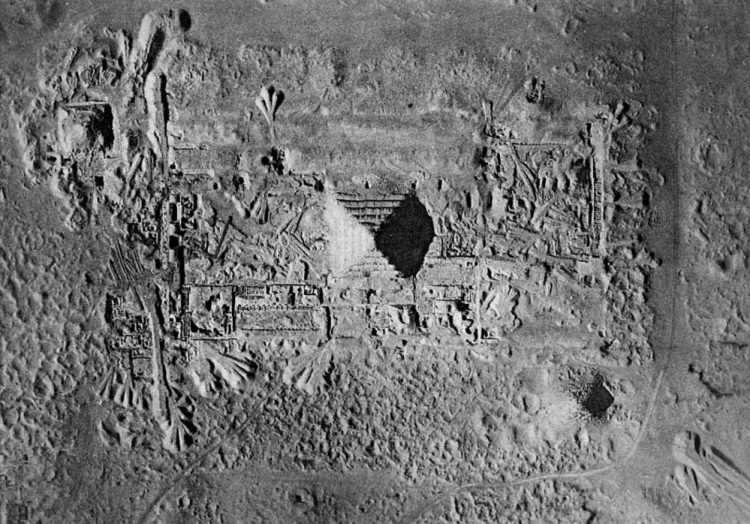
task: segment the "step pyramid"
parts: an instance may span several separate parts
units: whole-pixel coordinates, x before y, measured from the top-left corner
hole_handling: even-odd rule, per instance
[[[389,278],[414,276],[419,269],[434,237],[432,220],[426,209],[414,194],[386,193],[339,193],[329,200],[326,211],[326,216],[331,228],[331,264],[335,275],[341,273]]]

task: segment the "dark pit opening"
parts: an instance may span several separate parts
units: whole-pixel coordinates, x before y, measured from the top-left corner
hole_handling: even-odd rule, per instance
[[[180,27],[184,31],[188,31],[192,25],[192,21],[190,16],[188,12],[184,9],[180,9],[178,13],[178,19]]]
[[[569,370],[570,375],[567,381],[567,389],[578,405],[579,409],[579,416],[585,419],[598,421],[602,421],[606,420],[611,406],[614,404],[615,398],[604,376],[599,373],[583,370]]]
[[[606,385],[601,377],[596,377],[594,381],[585,389],[581,404],[583,409],[593,418],[601,420],[605,417],[608,410],[614,402],[614,397]]]
[[[110,105],[106,104],[102,108],[95,111],[88,123],[88,137],[92,144],[96,142],[97,137],[101,137],[101,144],[104,150],[110,150],[114,142],[114,133],[113,114]]]

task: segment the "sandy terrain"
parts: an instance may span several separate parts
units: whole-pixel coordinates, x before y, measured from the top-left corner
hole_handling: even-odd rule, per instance
[[[748,522],[750,514],[750,308],[747,153],[750,35],[744,2],[697,0],[252,1],[198,2],[7,0],[0,10],[0,523],[51,522],[644,522]]]

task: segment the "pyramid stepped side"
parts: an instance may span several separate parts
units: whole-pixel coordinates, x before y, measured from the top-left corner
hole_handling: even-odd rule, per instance
[[[378,196],[368,195],[353,195],[339,194],[336,198],[339,203],[355,218],[362,224],[372,231],[375,232],[395,209],[399,207],[407,195],[405,194],[399,194]]]
[[[367,254],[356,263],[349,267],[347,272],[347,276],[376,276],[389,279],[399,277],[398,272],[392,264],[390,264],[383,254],[375,248],[367,252]]]

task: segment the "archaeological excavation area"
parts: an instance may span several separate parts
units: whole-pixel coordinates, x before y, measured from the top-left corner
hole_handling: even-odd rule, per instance
[[[0,523],[170,523],[745,522],[750,520],[750,282],[747,132],[749,24],[742,1],[550,0],[383,1],[273,0],[197,2],[16,0],[0,6]]]

